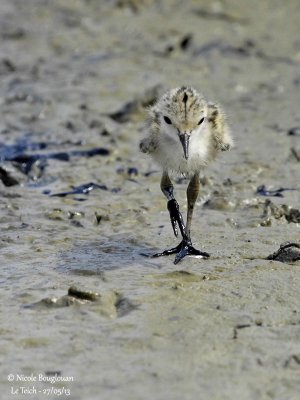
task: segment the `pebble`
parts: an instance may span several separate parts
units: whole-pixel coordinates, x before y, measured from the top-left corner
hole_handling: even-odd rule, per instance
[[[281,244],[279,250],[270,255],[265,259],[269,260],[273,260],[282,262],[287,263],[294,262],[300,260],[300,245],[296,243],[288,242],[284,242],[286,243]]]

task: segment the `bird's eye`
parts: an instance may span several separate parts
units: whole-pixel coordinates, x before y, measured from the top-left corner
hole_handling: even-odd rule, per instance
[[[198,123],[198,125],[201,125],[203,123],[204,119],[204,116],[203,119],[202,117]]]
[[[164,121],[168,124],[172,124],[172,122],[169,117],[165,116],[164,117]]]

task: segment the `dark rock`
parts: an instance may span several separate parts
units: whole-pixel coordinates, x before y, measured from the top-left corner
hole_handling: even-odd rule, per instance
[[[64,125],[66,128],[67,129],[73,132],[74,132],[76,128],[75,127],[74,123],[71,121],[67,121]]]
[[[103,217],[101,216],[103,215],[99,215],[96,211],[95,213],[96,223],[98,226],[100,224]]]
[[[137,176],[138,174],[138,169],[135,167],[131,167],[127,169],[127,174],[130,176]]]
[[[290,136],[300,136],[300,127],[292,127],[294,128],[290,128],[287,133]]]
[[[9,172],[4,169],[5,168],[0,167],[0,179],[3,183],[4,185],[8,187],[18,185],[19,183],[19,181],[12,176],[11,175]]]
[[[291,222],[296,223],[300,223],[300,210],[293,208],[288,208],[290,209],[286,210],[285,216],[286,220],[290,223]]]
[[[181,50],[185,51],[190,47],[192,40],[193,37],[192,34],[188,34],[184,36],[180,41],[179,45],[181,49]]]
[[[287,263],[294,262],[300,260],[300,245],[296,243],[287,242],[282,244],[281,243],[279,250],[270,255],[265,259],[269,260],[273,260],[282,262]]]

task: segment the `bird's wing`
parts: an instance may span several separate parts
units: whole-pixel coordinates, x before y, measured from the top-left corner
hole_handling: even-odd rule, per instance
[[[208,121],[211,131],[216,149],[223,151],[226,151],[233,147],[233,141],[228,123],[227,123],[225,114],[219,105],[212,103],[208,103]]]
[[[141,152],[146,153],[153,153],[157,147],[157,146],[156,142],[152,136],[148,136],[150,137],[145,138],[140,141],[139,147],[141,151]]]

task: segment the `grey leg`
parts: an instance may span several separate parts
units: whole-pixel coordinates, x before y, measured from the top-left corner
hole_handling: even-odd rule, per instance
[[[190,181],[190,182],[187,189],[187,204],[188,202],[187,217],[186,230],[189,240],[191,237],[191,226],[193,213],[195,204],[198,197],[200,184],[199,181],[199,174],[195,174]]]
[[[161,183],[160,186],[163,193],[166,196],[167,200],[175,199],[174,198],[174,188],[172,183],[170,179],[167,171],[164,171],[161,179]]]
[[[185,227],[183,219],[181,214],[179,210],[179,206],[174,196],[174,188],[167,171],[164,171],[161,180],[161,189],[168,201],[168,204],[167,204],[170,215],[170,218],[174,233],[177,238],[178,233],[177,224],[179,227],[180,231],[183,238],[187,236]]]
[[[188,204],[187,223],[187,227],[185,227],[181,213],[180,213],[178,204],[174,197],[173,191],[174,189],[167,172],[164,172],[161,181],[161,189],[168,200],[168,209],[170,213],[170,217],[175,236],[178,236],[177,225],[178,223],[182,237],[181,243],[175,247],[153,255],[153,257],[168,256],[166,255],[176,254],[174,265],[179,262],[185,257],[189,255],[196,256],[203,258],[208,258],[209,254],[198,250],[193,247],[190,236],[190,231],[194,206],[199,192],[199,174],[194,175],[189,184],[187,191]]]

